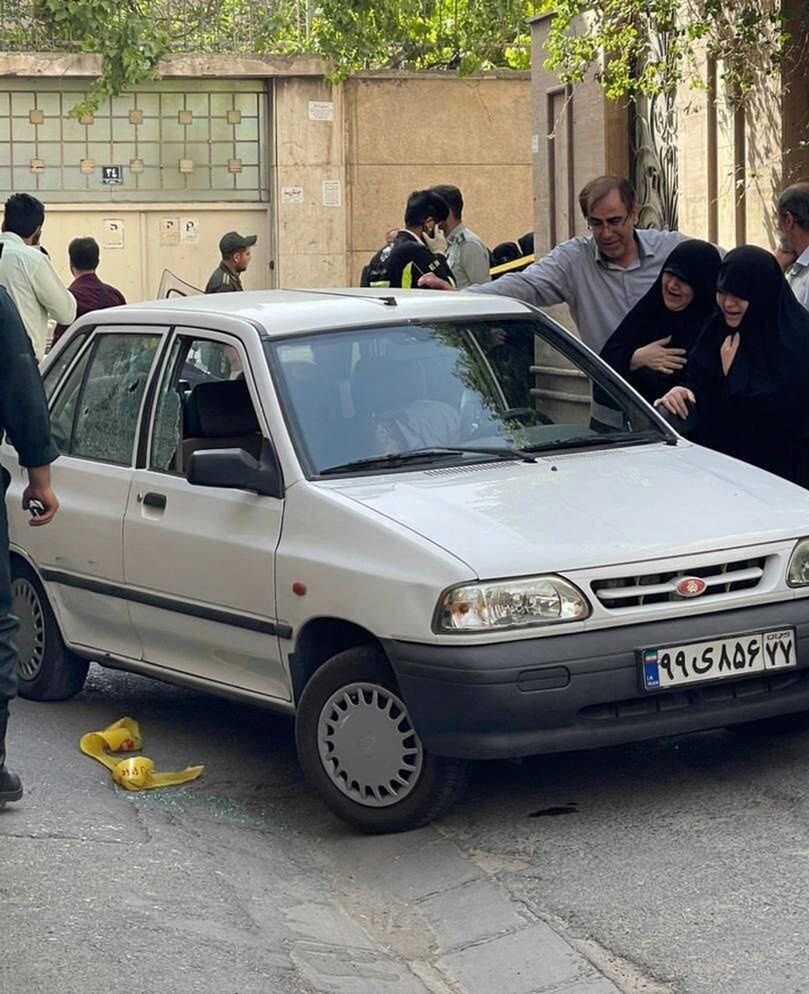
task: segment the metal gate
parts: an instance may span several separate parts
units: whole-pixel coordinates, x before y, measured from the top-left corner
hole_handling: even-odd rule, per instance
[[[678,226],[678,182],[677,117],[675,93],[664,93],[651,96],[638,96],[629,107],[630,177],[637,192],[640,209],[639,227],[676,230]],[[666,60],[669,46],[668,34],[658,34],[651,39],[651,57],[656,60]]]

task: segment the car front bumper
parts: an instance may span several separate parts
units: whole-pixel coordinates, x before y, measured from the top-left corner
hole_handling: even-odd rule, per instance
[[[477,645],[432,645],[388,640],[384,644],[416,729],[426,748],[437,754],[472,759],[493,759],[599,747],[714,728],[809,709],[809,598],[756,606],[744,609],[550,637]],[[638,649],[690,643],[779,628],[795,628],[797,667],[648,694],[640,687]]]

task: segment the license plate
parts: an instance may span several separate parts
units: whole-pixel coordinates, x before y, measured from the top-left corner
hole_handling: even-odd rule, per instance
[[[650,691],[723,679],[743,677],[747,675],[797,666],[794,628],[747,634],[720,639],[652,649],[645,649],[640,652],[642,684],[645,690]]]

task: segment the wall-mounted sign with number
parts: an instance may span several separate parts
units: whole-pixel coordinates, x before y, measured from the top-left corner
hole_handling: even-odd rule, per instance
[[[123,183],[123,166],[102,166],[102,183],[108,185],[118,185]]]

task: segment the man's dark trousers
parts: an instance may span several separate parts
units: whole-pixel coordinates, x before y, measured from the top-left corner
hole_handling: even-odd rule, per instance
[[[5,502],[5,493],[11,478],[5,467],[0,467],[2,478],[0,489],[0,565],[0,771],[5,761],[5,733],[8,716],[8,702],[16,696],[17,688],[17,652],[13,639],[18,629],[18,621],[11,611],[11,586],[9,548],[8,523]]]

